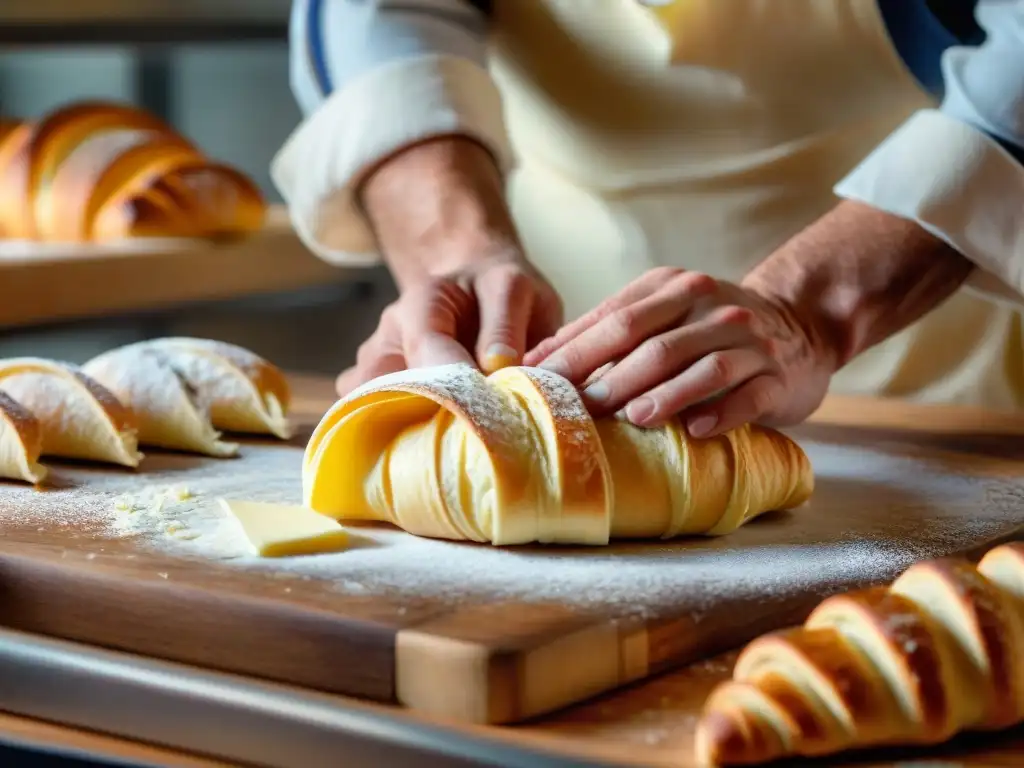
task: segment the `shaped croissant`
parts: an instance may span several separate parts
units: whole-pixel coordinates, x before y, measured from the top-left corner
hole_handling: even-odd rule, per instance
[[[814,480],[808,458],[796,444],[776,431],[748,426],[713,439],[695,440],[677,422],[659,429],[641,429],[615,419],[591,419],[574,387],[566,379],[539,368],[507,367],[487,377],[465,364],[399,372],[375,379],[336,403],[313,432],[304,456],[303,481],[306,506],[337,519],[386,521],[420,536],[492,543],[498,545],[548,542],[601,545],[613,538],[670,537],[688,534],[726,535],[762,512],[798,506],[811,495]]]
[[[47,469],[38,462],[42,450],[42,427],[34,415],[0,389],[0,479],[18,480],[35,484],[41,483],[47,477]]]
[[[276,366],[247,349],[225,342],[183,337],[170,337],[134,343],[104,353],[86,363],[82,370],[110,390],[135,413],[138,423],[139,443],[146,445],[222,457],[237,455],[239,445],[221,440],[221,429],[239,433],[268,434],[288,440],[290,432],[287,416],[290,394],[286,377]]]
[[[103,102],[82,102],[60,108],[34,124],[0,125],[0,236],[15,239],[74,242],[97,242],[133,237],[208,237],[242,234],[261,228],[266,206],[257,187],[237,170],[212,162],[159,118],[133,107]]]
[[[719,686],[709,697],[697,731],[697,755],[704,765],[746,765],[795,756],[821,756],[847,749],[889,745],[940,744],[961,731],[998,729],[1024,722],[1024,543],[1003,545],[989,551],[976,567],[965,560],[943,559],[913,565],[890,587],[863,590],[826,599],[800,628],[764,635],[746,647],[737,660],[732,680]]]

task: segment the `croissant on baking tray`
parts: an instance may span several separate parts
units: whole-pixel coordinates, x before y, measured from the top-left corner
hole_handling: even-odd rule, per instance
[[[233,168],[211,161],[163,120],[135,107],[89,100],[64,106],[34,122],[0,124],[0,238],[73,243],[102,242],[138,237],[197,238],[243,235],[262,227],[266,205],[255,183]]]
[[[797,756],[821,756],[856,748],[939,744],[964,731],[996,730],[1024,722],[1024,542],[992,548],[976,566],[965,560],[949,558],[915,564],[891,585],[834,596],[824,601],[800,628],[771,633],[751,642],[739,655],[731,680],[720,685],[709,697],[697,729],[697,756],[705,766],[748,765]]]
[[[304,501],[309,508],[337,519],[384,521],[421,536],[507,545],[533,542],[602,545],[613,539],[727,534],[767,510],[792,508],[810,498],[814,477],[807,456],[792,440],[773,430],[748,426],[712,439],[692,439],[678,422],[658,429],[642,429],[615,418],[591,419],[576,389],[565,378],[538,368],[508,367],[486,376],[466,364],[403,371],[374,379],[336,403],[317,426],[306,448],[303,469]]]

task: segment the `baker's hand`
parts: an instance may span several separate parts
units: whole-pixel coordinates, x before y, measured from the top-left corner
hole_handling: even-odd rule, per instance
[[[487,259],[444,276],[429,278],[403,291],[400,297],[385,310],[376,331],[358,350],[356,364],[337,377],[336,388],[340,397],[376,376],[411,368],[462,362],[472,364],[488,373],[504,366],[519,364],[525,351],[557,330],[562,320],[562,306],[558,295],[530,264],[520,257]]]
[[[627,418],[637,426],[658,426],[677,414],[683,417],[690,434],[697,437],[716,435],[749,422],[779,425],[798,423],[812,413],[824,397],[834,366],[834,358],[811,339],[791,309],[748,288],[721,281],[704,274],[672,268],[653,269],[584,316],[567,325],[528,353],[523,363],[549,368],[583,387],[583,398],[595,416],[623,410]]]

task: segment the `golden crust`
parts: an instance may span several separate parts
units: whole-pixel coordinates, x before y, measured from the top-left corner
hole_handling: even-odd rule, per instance
[[[67,209],[60,221],[60,234],[67,239],[87,240],[93,237],[93,226],[103,208],[108,207],[118,208],[157,178],[173,171],[185,164],[201,160],[202,156],[195,147],[181,137],[173,134],[155,135],[144,142],[130,147],[119,153],[106,164],[99,167],[93,175],[58,170],[53,181],[54,196],[64,201]]]
[[[254,182],[238,170],[209,160],[160,118],[132,106],[96,101],[69,104],[47,115],[36,124],[16,126],[0,137],[0,227],[6,237],[45,240],[90,241],[133,237],[210,238],[248,234],[262,227],[267,204]]]
[[[1010,596],[987,579],[969,562],[949,557],[913,565],[893,586],[894,590],[915,578],[929,580],[944,591],[943,601],[959,615],[953,626],[962,634],[980,660],[978,675],[983,678],[980,694],[988,699],[982,721],[975,725],[980,728],[1003,728],[1015,720],[1015,683],[1024,673],[1024,657],[1014,643],[1024,638],[1015,637]],[[909,584],[904,591],[913,596],[914,584]]]
[[[890,587],[877,587],[828,598],[815,609],[802,627],[753,640],[740,654],[731,680],[718,686],[707,701],[697,731],[697,756],[704,765],[749,765],[788,757],[830,754],[850,748],[940,743],[963,731],[1004,728],[1024,721],[1024,543],[999,546],[986,554],[977,567],[962,559],[946,558],[913,565]],[[820,716],[823,709],[835,719],[814,722],[841,728],[807,730],[808,711]]]
[[[29,169],[27,148],[32,137],[34,126],[30,123],[23,123],[5,135],[0,147],[0,232],[5,238],[16,239],[26,239],[31,235],[32,229],[29,219],[29,201],[25,193]]]

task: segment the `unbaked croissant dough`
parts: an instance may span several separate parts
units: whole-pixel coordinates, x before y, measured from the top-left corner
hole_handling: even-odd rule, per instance
[[[210,340],[186,338],[164,338],[128,345],[105,353],[86,363],[83,369],[109,389],[137,414],[140,444],[222,457],[236,454],[239,445],[221,440],[219,430],[244,433],[268,434],[287,439],[290,434],[286,413],[289,401],[287,381],[281,371],[258,355],[238,346]]]
[[[35,484],[41,483],[47,475],[47,469],[38,463],[42,448],[42,430],[38,421],[27,409],[0,390],[0,478],[20,480]]]
[[[0,390],[7,394],[37,419],[42,433],[42,455],[81,459],[137,467],[142,458],[137,449],[136,423],[132,413],[111,392],[74,365],[38,358],[25,357],[0,360]]]
[[[373,380],[336,403],[317,426],[306,448],[303,470],[304,500],[310,509],[342,520],[385,520],[417,535],[506,545],[539,542],[603,545],[611,538],[671,537],[689,534],[725,535],[766,510],[791,508],[804,502],[813,490],[813,474],[807,457],[795,443],[774,430],[746,426],[714,439],[692,440],[678,422],[659,429],[642,429],[615,419],[591,419],[574,387],[565,379],[543,369],[519,367],[504,368],[486,377],[466,364],[399,372]]]
[[[942,743],[962,731],[999,729],[1024,722],[1024,544],[1016,543],[991,549],[976,567],[963,559],[944,559],[912,565],[890,588],[872,588],[826,599],[800,628],[768,634],[750,643],[739,656],[731,681],[721,684],[708,699],[697,732],[698,759],[704,765],[748,765],[796,756],[820,756],[854,748]]]

